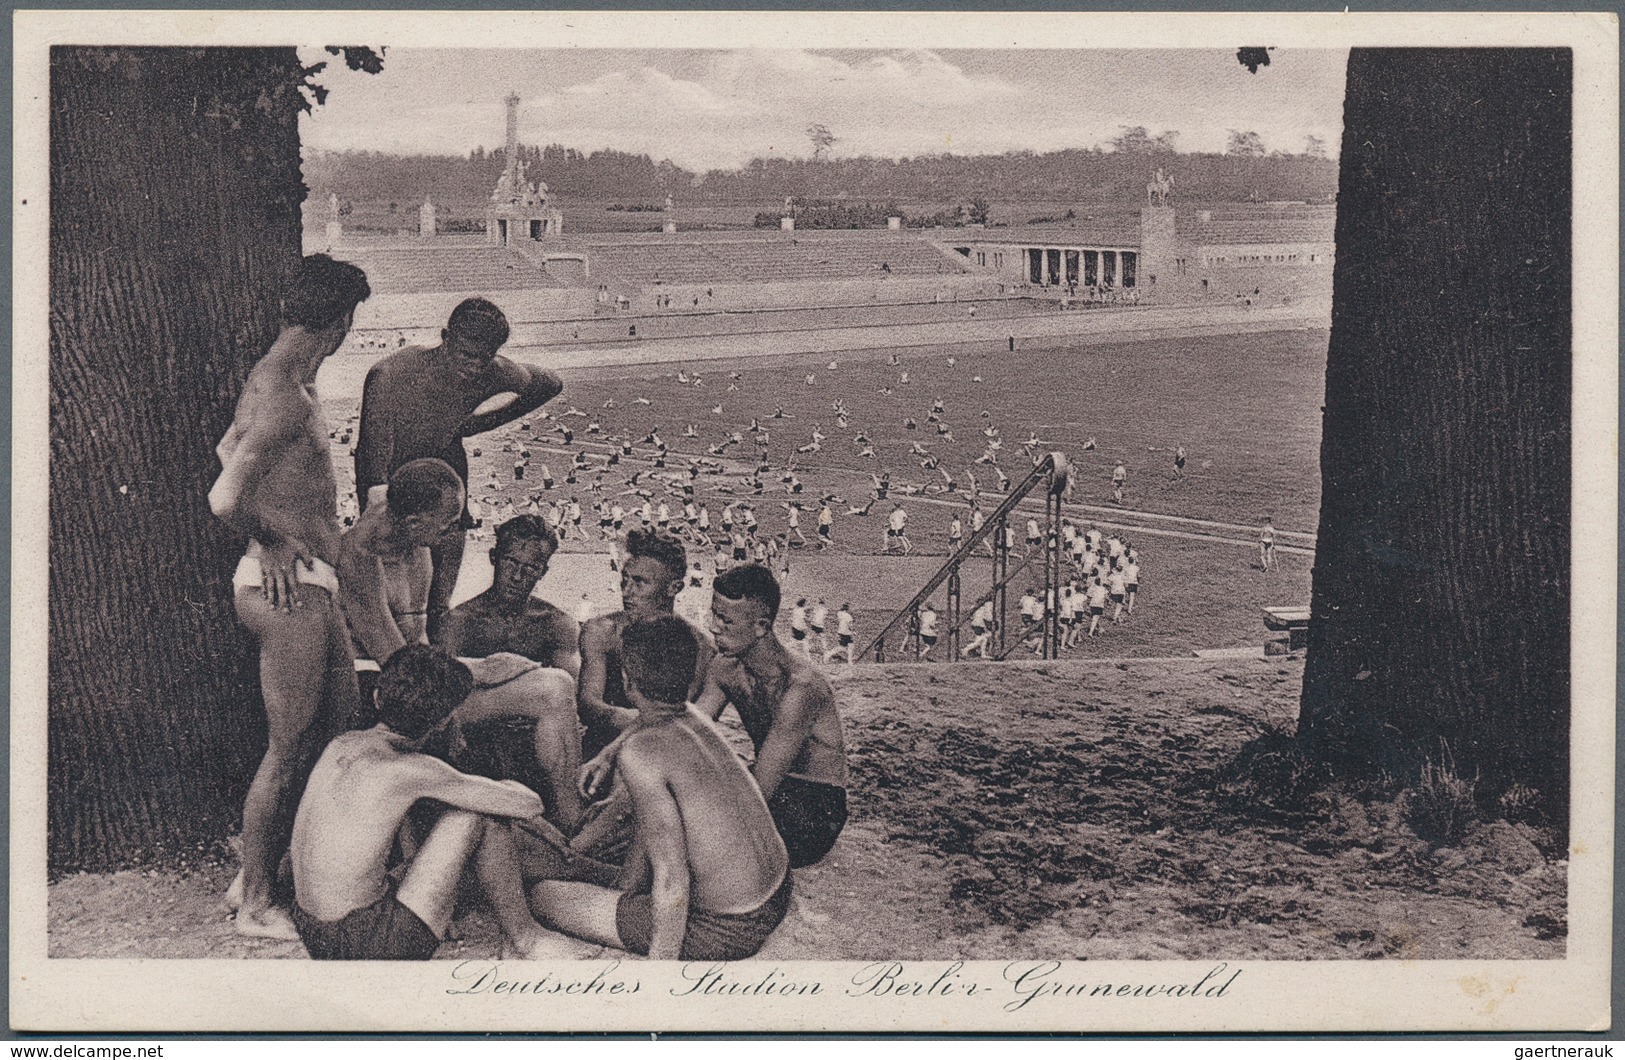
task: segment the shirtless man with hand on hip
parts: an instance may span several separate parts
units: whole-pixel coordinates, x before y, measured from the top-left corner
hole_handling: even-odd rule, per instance
[[[236,909],[235,926],[244,935],[284,939],[297,937],[288,913],[272,906],[272,881],[287,845],[297,801],[311,765],[327,740],[348,725],[356,709],[357,690],[347,630],[337,605],[340,525],[328,433],[314,382],[320,365],[345,341],[357,305],[371,294],[364,272],[352,265],[318,254],[304,259],[281,305],[283,327],[268,352],[250,372],[231,426],[217,449],[223,471],[208,494],[212,512],[251,541],[233,579],[235,612],[259,642],[261,686],[270,742],[245,798],[240,872],[227,892],[227,903]]]

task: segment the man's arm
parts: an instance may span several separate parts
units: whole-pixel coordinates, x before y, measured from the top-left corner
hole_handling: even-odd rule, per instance
[[[658,760],[643,749],[640,741],[634,741],[622,755],[621,771],[633,801],[637,837],[648,856],[651,878],[650,892],[653,924],[648,956],[655,960],[679,959],[686,930],[691,881],[688,867],[685,830],[676,799],[668,785]]]
[[[608,657],[619,636],[615,623],[607,617],[592,620],[581,630],[579,676],[577,688],[577,702],[584,722],[603,721],[623,731],[637,719],[637,711],[609,703],[604,699],[607,676]]]
[[[715,653],[713,649],[709,664],[706,668],[703,685],[699,693],[692,700],[694,706],[700,713],[714,721],[718,719],[729,701],[728,695],[718,676],[720,668],[725,665],[725,661]]]
[[[583,661],[580,649],[581,628],[575,619],[561,612],[550,617],[547,639],[554,647],[551,665],[564,670],[579,684]]]
[[[774,719],[767,735],[756,755],[752,770],[764,798],[770,798],[802,752],[813,725],[829,694],[803,681],[795,681],[787,688],[774,713]]]
[[[260,396],[261,408],[248,429],[240,434],[234,445],[229,445],[238,429],[235,422],[217,449],[222,459],[222,472],[207,495],[211,511],[230,527],[256,540],[262,546],[261,563],[265,591],[272,606],[291,607],[297,598],[297,563],[310,564],[311,554],[308,544],[273,525],[252,501],[261,484],[294,439],[299,426],[297,419],[274,407],[264,395]]]
[[[369,656],[381,665],[395,652],[408,643],[389,608],[383,562],[375,555],[362,549],[357,542],[356,531],[352,530],[341,539],[339,566],[340,600],[348,626]]]
[[[421,754],[417,763],[418,770],[411,780],[412,791],[417,797],[434,799],[456,808],[489,816],[522,819],[537,817],[545,811],[540,795],[519,782],[510,780],[498,781],[462,773],[442,760]]]
[[[492,361],[491,370],[493,382],[486,399],[507,392],[517,395],[509,402],[493,410],[469,416],[458,429],[459,437],[466,438],[493,430],[533,411],[563,391],[563,384],[557,375],[544,369],[519,364],[505,357],[498,356]]]
[[[388,385],[384,380],[384,362],[372,366],[366,376],[360,413],[360,424],[354,460],[357,495],[362,512],[367,508],[369,489],[387,482],[394,455],[394,412],[386,395]]]
[[[298,424],[293,418],[269,406],[271,400],[261,395],[261,407],[249,427],[240,433],[232,446],[233,436],[239,429],[235,423],[217,448],[222,464],[222,472],[209,491],[208,498],[212,513],[236,530],[253,537],[265,546],[281,540],[283,536],[264,520],[251,501],[260,485],[293,440]]]
[[[434,642],[456,656],[473,656],[473,652],[469,650],[473,641],[474,624],[463,607],[457,607],[446,613],[442,618]]]

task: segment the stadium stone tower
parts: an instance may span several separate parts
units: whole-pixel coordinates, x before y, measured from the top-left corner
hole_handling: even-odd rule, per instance
[[[548,203],[548,190],[545,182],[538,180],[533,184],[526,179],[525,165],[518,157],[518,107],[521,97],[511,93],[506,99],[506,166],[492,194],[486,212],[486,243],[491,246],[513,246],[525,240],[536,242],[556,239],[562,235],[563,225],[562,212]]]

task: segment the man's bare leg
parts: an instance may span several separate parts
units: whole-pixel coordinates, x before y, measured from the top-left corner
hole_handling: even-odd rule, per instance
[[[454,714],[463,727],[483,721],[509,717],[521,717],[535,720],[535,752],[549,789],[543,793],[547,819],[568,834],[574,832],[582,817],[581,799],[575,785],[580,766],[580,740],[573,682],[564,670],[545,668],[528,672],[494,688],[476,688]]]
[[[292,940],[298,937],[288,913],[271,905],[271,885],[281,857],[286,852],[300,789],[323,739],[335,730],[346,699],[343,690],[328,690],[339,679],[331,671],[332,637],[342,630],[342,621],[324,590],[302,585],[299,590],[303,604],[288,611],[274,610],[258,588],[239,588],[235,599],[238,617],[259,639],[262,695],[268,720],[268,747],[245,799],[240,875],[228,892],[228,902],[237,904],[236,929],[244,935]],[[349,703],[355,700],[353,670],[349,675]]]
[[[525,894],[511,825],[487,818],[476,858],[476,869],[486,898],[501,925],[509,944],[502,957],[524,959],[579,958],[591,955],[597,948],[564,938],[544,929],[532,915]]]
[[[588,883],[550,880],[535,883],[530,892],[530,908],[544,926],[568,935],[620,949],[625,948],[616,928],[616,914],[621,892]]]

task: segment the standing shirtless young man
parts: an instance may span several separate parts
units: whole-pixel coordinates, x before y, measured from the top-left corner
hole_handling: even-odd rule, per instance
[[[365,380],[355,464],[358,497],[364,510],[370,489],[385,482],[394,469],[413,459],[434,458],[447,462],[468,487],[468,463],[462,440],[494,430],[532,412],[562,391],[563,385],[554,373],[517,363],[496,353],[509,337],[509,324],[499,308],[485,299],[471,297],[454,308],[438,346],[429,349],[407,348],[385,357],[370,369]],[[433,580],[430,588],[428,626],[434,633],[449,605],[461,566],[466,532],[473,522],[465,506],[460,523],[449,530],[432,548]],[[476,412],[482,405],[507,392],[515,395],[508,403],[488,411]]]
[[[347,727],[355,710],[357,694],[347,630],[337,605],[340,525],[327,429],[314,383],[318,368],[344,342],[356,305],[371,294],[363,271],[352,265],[319,254],[305,258],[281,306],[283,328],[270,349],[249,374],[231,426],[217,449],[223,471],[208,494],[212,512],[251,541],[233,580],[237,616],[259,641],[261,690],[268,721],[269,745],[248,791],[244,809],[241,870],[228,891],[228,903],[236,907],[235,929],[246,935],[292,940],[296,928],[286,912],[271,906],[272,879],[286,849],[297,801],[310,766],[328,738]]]
[[[387,485],[373,488],[370,506],[341,540],[339,568],[343,611],[363,653],[381,665],[407,645],[429,643],[423,620],[431,582],[430,544],[455,522],[464,500],[462,482],[453,469],[435,458],[405,463],[392,474]],[[579,822],[581,809],[575,786],[580,757],[574,706],[574,685],[567,671],[539,666],[517,655],[501,653],[470,661],[477,686],[455,713],[458,725],[469,726],[501,718],[522,718],[534,721],[534,754],[547,781],[549,816],[560,828],[571,829]]]

